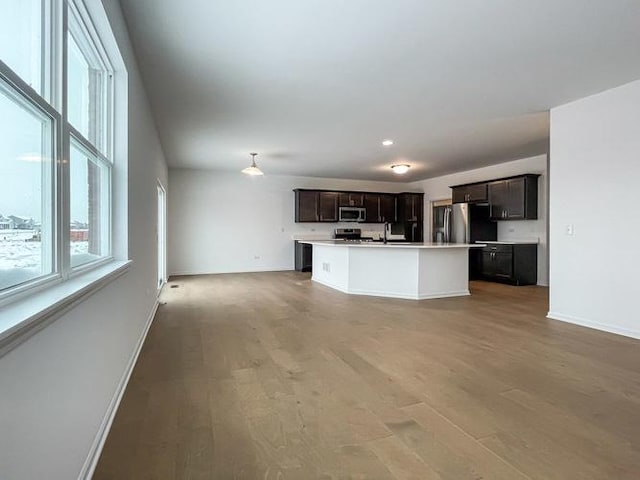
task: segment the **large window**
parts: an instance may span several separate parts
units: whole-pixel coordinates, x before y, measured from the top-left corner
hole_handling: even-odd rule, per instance
[[[5,83],[0,81],[0,127],[3,137],[0,146],[0,291],[54,272],[53,228],[54,204],[53,199],[54,182],[52,156],[54,144],[54,121]]]
[[[0,0],[3,12],[0,20],[0,304],[17,293],[48,282],[64,281],[76,272],[100,265],[111,258],[112,232],[112,193],[113,144],[112,131],[114,106],[113,68],[99,35],[82,0]]]
[[[45,44],[44,39],[48,28],[44,28],[45,7],[49,3],[42,0],[0,0],[1,11],[0,18],[0,59],[6,64],[27,84],[40,94],[44,96],[45,54]]]

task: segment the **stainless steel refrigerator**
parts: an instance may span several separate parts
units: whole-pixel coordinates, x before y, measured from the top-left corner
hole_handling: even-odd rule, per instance
[[[483,241],[497,240],[497,222],[489,220],[490,211],[488,205],[482,205],[462,203],[458,203],[451,205],[434,205],[432,215],[433,222],[432,231],[432,241],[440,243],[472,243]],[[481,249],[470,249],[469,256],[469,274],[471,279],[479,277],[481,257]]]
[[[497,223],[489,219],[490,212],[488,205],[482,205],[462,203],[457,203],[450,205],[437,205],[433,207],[433,214],[432,241],[436,242],[453,243],[473,243],[477,241],[488,240],[497,240]]]

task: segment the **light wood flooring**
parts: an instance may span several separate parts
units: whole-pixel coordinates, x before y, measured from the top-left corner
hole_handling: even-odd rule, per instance
[[[514,287],[473,281],[471,297],[418,301],[349,296],[311,282],[307,273],[283,272],[174,278],[162,293],[160,306],[109,435],[94,479],[370,479],[507,480],[640,479],[640,342],[546,319],[547,289],[536,287]]]

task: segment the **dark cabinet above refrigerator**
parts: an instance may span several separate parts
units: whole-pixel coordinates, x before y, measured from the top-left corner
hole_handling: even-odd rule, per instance
[[[458,186],[452,187],[452,203],[478,203],[487,202],[488,198],[488,186],[486,182],[482,183],[478,183]]]
[[[488,204],[490,208],[490,218],[495,221],[506,220],[529,220],[538,218],[537,208],[538,200],[538,174],[527,174],[523,175],[461,185],[452,186],[452,203]]]

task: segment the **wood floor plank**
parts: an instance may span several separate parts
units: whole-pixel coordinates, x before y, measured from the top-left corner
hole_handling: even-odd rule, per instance
[[[640,342],[546,319],[548,289],[472,282],[470,297],[419,301],[349,296],[312,282],[307,274],[292,272],[175,277],[162,293],[160,306],[117,414],[93,478],[98,480],[157,479],[384,479],[399,480],[558,479],[637,479],[640,468]]]

